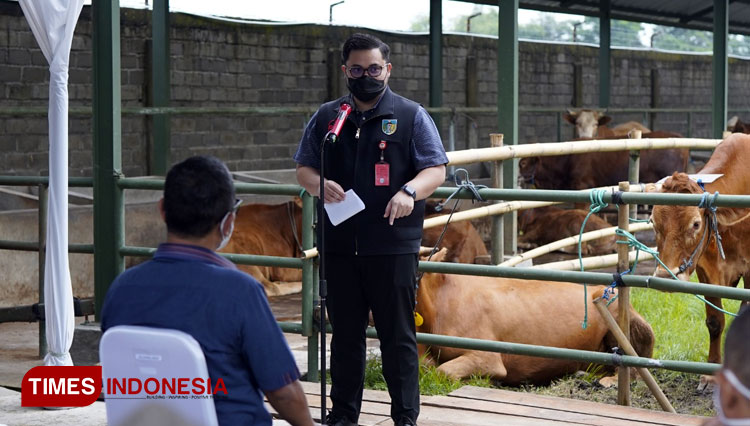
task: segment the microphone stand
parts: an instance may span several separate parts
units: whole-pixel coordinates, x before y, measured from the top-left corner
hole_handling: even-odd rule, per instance
[[[320,337],[321,383],[321,424],[326,426],[326,349],[327,345],[326,338],[326,325],[325,320],[327,289],[327,284],[325,270],[325,244],[326,212],[324,207],[325,203],[325,149],[326,143],[335,143],[342,128],[344,123],[351,111],[351,105],[345,102],[340,105],[337,119],[334,125],[326,134],[321,144],[320,154],[319,209],[319,247],[318,247],[320,266],[319,267],[319,289],[320,311],[319,325],[321,338]]]
[[[325,323],[326,310],[327,284],[325,270],[325,228],[326,212],[324,207],[325,201],[325,180],[324,175],[325,155],[324,153],[327,142],[334,143],[337,138],[334,133],[328,132],[325,136],[321,144],[320,157],[320,177],[318,215],[320,228],[318,253],[320,265],[319,266],[319,296],[320,306],[319,327],[320,331],[321,389],[321,425],[327,425],[326,412],[326,375],[327,371],[326,366],[326,321]]]

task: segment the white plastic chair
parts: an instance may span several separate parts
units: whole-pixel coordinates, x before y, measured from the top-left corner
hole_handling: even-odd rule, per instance
[[[218,425],[213,399],[208,395],[198,395],[194,398],[192,382],[195,377],[205,380],[209,377],[204,355],[197,341],[189,334],[176,330],[136,326],[116,326],[106,331],[101,339],[99,351],[103,372],[103,383],[108,426],[129,425]],[[139,379],[143,385],[150,378],[156,378],[160,384],[159,392],[153,395],[147,394],[143,386],[138,394],[131,394],[115,387],[113,382],[108,383],[108,379],[122,381],[122,379]],[[179,398],[169,398],[173,394],[162,386],[162,378],[170,384],[172,379],[189,378],[188,395],[179,395],[176,388],[174,394]],[[151,393],[155,392],[153,379],[148,388]]]

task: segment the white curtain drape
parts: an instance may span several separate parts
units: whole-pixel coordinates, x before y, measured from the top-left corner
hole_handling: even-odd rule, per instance
[[[68,259],[68,75],[70,51],[75,27],[83,6],[83,0],[20,0],[20,5],[36,39],[50,67],[49,101],[49,191],[44,290],[46,329],[48,352],[44,360],[46,366],[64,366],[73,364],[69,352],[72,343],[75,325],[72,290]]]

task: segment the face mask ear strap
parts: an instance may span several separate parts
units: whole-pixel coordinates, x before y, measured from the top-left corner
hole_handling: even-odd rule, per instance
[[[234,220],[231,221],[229,233],[225,236],[223,230],[226,222],[229,218],[235,212],[229,211],[231,212],[227,212],[220,223],[219,230],[221,238],[220,245],[215,249],[218,251],[223,249],[228,243],[230,239],[233,232],[234,226]]]
[[[750,401],[750,389],[743,384],[731,370],[725,368],[722,373],[733,387],[743,396]]]

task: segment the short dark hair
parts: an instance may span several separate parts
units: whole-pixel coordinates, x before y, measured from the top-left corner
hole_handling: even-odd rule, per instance
[[[381,51],[382,56],[386,62],[389,62],[390,48],[387,44],[378,38],[369,34],[359,33],[354,33],[343,44],[341,57],[342,59],[342,64],[346,64],[352,50],[371,50],[377,48]]]
[[[725,355],[724,366],[733,372],[737,377],[746,387],[750,387],[750,363],[747,362],[750,355],[750,308],[744,306],[739,312],[737,317],[733,321],[726,334],[725,347]]]
[[[168,231],[182,237],[203,237],[211,231],[233,207],[235,199],[235,193],[231,175],[225,164],[213,156],[193,156],[173,166],[167,174],[165,183],[163,207]]]

